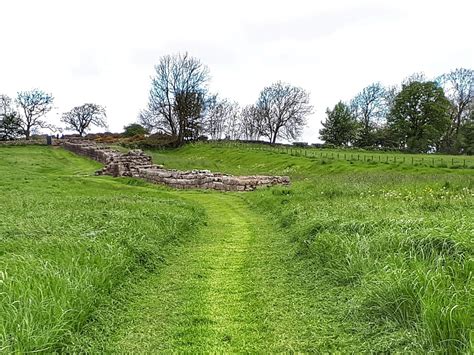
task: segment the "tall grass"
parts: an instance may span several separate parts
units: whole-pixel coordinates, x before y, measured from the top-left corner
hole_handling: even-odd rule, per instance
[[[351,299],[347,311],[355,319],[370,323],[388,332],[393,328],[406,329],[413,350],[431,350],[449,353],[472,351],[473,300],[473,262],[474,252],[472,234],[474,227],[474,190],[470,186],[473,177],[444,176],[394,175],[366,176],[362,179],[348,173],[337,176],[320,176],[310,182],[297,182],[289,194],[268,191],[246,196],[257,208],[271,212],[298,245],[298,252],[295,257],[315,260],[315,266],[329,282],[346,290]],[[443,187],[447,178],[450,188]]]
[[[198,145],[169,152],[154,152],[155,157],[171,167],[186,168],[192,156],[197,167],[208,168],[236,174],[261,173],[289,174],[293,181],[293,187],[262,190],[243,196],[253,207],[269,216],[285,231],[296,247],[295,260],[305,260],[313,271],[314,278],[324,278],[330,287],[337,288],[347,301],[344,305],[346,317],[352,321],[362,340],[375,351],[403,351],[453,353],[469,353],[474,351],[473,341],[474,289],[473,275],[474,267],[474,175],[471,169],[458,170],[417,166],[412,167],[366,162],[353,162],[322,160],[263,151],[206,145]]]
[[[75,156],[63,150],[40,147],[17,147],[0,149],[0,276],[0,352],[57,352],[93,315],[96,308],[126,279],[135,278],[158,267],[165,260],[169,248],[191,233],[202,217],[201,211],[157,189],[137,186],[134,180],[89,176],[98,167],[95,163]]]

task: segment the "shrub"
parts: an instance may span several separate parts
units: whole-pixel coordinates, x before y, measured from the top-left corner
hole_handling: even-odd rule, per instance
[[[132,124],[125,126],[124,127],[124,132],[121,134],[125,137],[128,137],[143,136],[149,133],[149,132],[146,128],[141,125],[137,123],[132,123]]]

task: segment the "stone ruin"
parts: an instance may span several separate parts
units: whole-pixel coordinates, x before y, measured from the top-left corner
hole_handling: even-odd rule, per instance
[[[131,150],[125,153],[103,146],[88,142],[80,141],[66,141],[63,145],[64,148],[81,156],[85,156],[104,164],[103,168],[96,172],[97,175],[110,175],[116,177],[124,176],[141,178],[147,181],[154,183],[164,184],[174,188],[183,189],[211,189],[225,191],[251,191],[261,186],[266,187],[277,185],[289,185],[290,181],[288,176],[235,176],[219,173],[213,173],[207,170],[200,170],[182,171],[170,169],[166,169],[162,166],[153,164],[151,157],[140,150]]]

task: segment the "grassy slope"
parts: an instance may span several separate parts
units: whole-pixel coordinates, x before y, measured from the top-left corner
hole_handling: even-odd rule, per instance
[[[308,263],[312,274],[308,281],[317,285],[323,278],[329,288],[336,288],[348,301],[342,305],[345,316],[353,324],[364,324],[355,330],[365,341],[359,346],[380,350],[415,349],[449,351],[468,351],[473,349],[472,330],[474,307],[473,288],[474,175],[471,169],[461,170],[400,166],[392,164],[354,163],[297,157],[261,151],[249,151],[206,145],[195,145],[168,152],[153,152],[155,161],[176,168],[204,168],[237,174],[260,173],[289,174],[295,182],[290,189],[261,190],[244,197],[256,209],[266,213],[286,232],[295,249],[293,256],[295,263]]]
[[[164,165],[171,168],[184,169],[207,169],[239,175],[250,174],[272,174],[289,175],[294,179],[299,180],[321,175],[347,172],[351,174],[356,173],[393,172],[415,174],[446,174],[474,176],[473,169],[448,168],[432,167],[425,165],[419,165],[413,166],[408,164],[388,162],[388,163],[375,161],[371,162],[338,160],[329,158],[294,156],[273,150],[240,149],[240,147],[231,147],[221,144],[196,143],[188,145],[176,150],[166,150],[148,151],[153,157],[155,163]],[[470,163],[474,158],[468,157]],[[404,157],[403,153],[397,156]]]
[[[135,278],[159,266],[166,257],[171,246],[188,235],[202,217],[201,210],[158,189],[144,192],[134,187],[137,181],[90,176],[99,165],[62,150],[43,147],[12,147],[0,149],[0,300],[0,351],[49,351],[58,349],[87,322],[97,307],[107,299],[111,290],[131,277]]]
[[[193,149],[200,152],[207,151],[214,151],[231,152],[231,158],[237,158],[237,153],[242,157],[247,157],[252,161],[254,157],[258,157],[267,154],[273,156],[272,161],[276,156],[280,156],[281,160],[288,160],[301,162],[310,160],[340,168],[347,165],[358,166],[378,166],[381,170],[393,169],[424,170],[424,168],[431,168],[449,170],[465,169],[470,170],[474,169],[474,156],[460,156],[433,154],[412,154],[396,152],[383,152],[349,149],[324,149],[272,146],[260,144],[252,144],[229,141],[211,142],[203,142],[191,143],[179,150],[179,156],[183,158],[191,158]],[[206,157],[200,155],[197,162],[218,166],[222,165],[230,169],[227,158],[225,163],[222,157],[214,156],[205,163]],[[178,163],[183,167],[193,169],[192,161],[184,159]],[[115,148],[122,150],[127,149],[116,145]],[[252,168],[251,164],[243,164],[247,168]],[[308,174],[314,173],[314,169],[308,171]],[[160,152],[152,152],[158,154]]]

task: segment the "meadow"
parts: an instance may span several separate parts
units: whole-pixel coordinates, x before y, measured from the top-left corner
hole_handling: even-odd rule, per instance
[[[137,181],[92,176],[101,165],[63,150],[37,146],[0,148],[0,352],[48,352],[60,350],[90,320],[96,308],[108,298],[113,289],[130,279],[137,279],[157,268],[164,262],[168,250],[190,233],[203,217],[201,210],[160,190],[142,191],[137,187]]]
[[[297,247],[293,257],[308,266],[301,271],[309,274],[309,282],[324,278],[329,288],[337,288],[347,302],[339,304],[344,308],[343,316],[350,320],[355,332],[362,332],[371,349],[380,351],[397,350],[456,352],[470,352],[473,348],[474,282],[474,171],[470,169],[456,169],[432,167],[426,165],[410,166],[398,159],[399,164],[374,161],[351,161],[303,156],[289,156],[286,152],[269,149],[243,149],[222,144],[199,144],[172,151],[154,153],[154,160],[170,167],[185,169],[191,166],[236,174],[251,173],[289,174],[294,182],[291,188],[276,188],[245,195],[245,199],[256,209],[264,213],[280,227]]]
[[[277,187],[246,193],[193,192],[177,191],[132,179],[92,176],[99,165],[57,148],[37,147],[0,148],[0,240],[0,350],[11,352],[43,351],[104,352],[176,351],[271,352],[291,351],[310,352],[410,352],[469,353],[473,351],[474,169],[461,167],[419,165],[359,159],[355,161],[327,157],[290,154],[281,150],[245,148],[223,144],[198,143],[177,149],[150,151],[155,163],[178,169],[207,169],[235,174],[288,174],[292,180],[291,187]]]
[[[389,164],[402,166],[423,167],[432,167],[458,169],[474,169],[474,156],[470,155],[449,155],[436,153],[430,154],[419,154],[405,153],[396,151],[370,150],[366,150],[358,148],[338,148],[318,147],[306,145],[274,145],[236,141],[221,140],[219,141],[203,141],[190,144],[199,145],[208,145],[214,148],[233,148],[242,151],[263,151],[299,157],[303,157],[328,161],[343,161],[355,163],[360,162]]]

